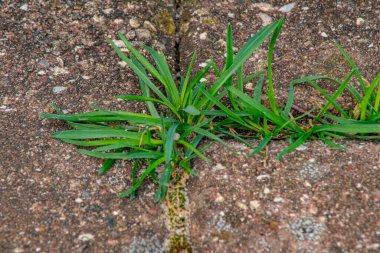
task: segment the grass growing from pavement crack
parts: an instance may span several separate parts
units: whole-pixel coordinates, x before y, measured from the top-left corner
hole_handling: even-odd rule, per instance
[[[206,138],[222,144],[229,148],[222,138],[231,136],[254,149],[250,156],[257,154],[273,139],[289,139],[290,145],[276,156],[280,158],[310,139],[320,139],[331,147],[345,149],[332,141],[339,138],[380,139],[380,87],[380,72],[371,83],[364,79],[355,65],[340,45],[336,44],[352,67],[352,72],[342,81],[324,76],[310,76],[291,81],[289,95],[286,104],[282,105],[276,101],[272,75],[272,66],[274,47],[283,23],[283,18],[278,21],[265,27],[247,41],[237,54],[233,54],[233,39],[231,25],[227,27],[226,48],[226,59],[223,70],[219,70],[212,60],[197,73],[193,73],[193,66],[197,53],[194,53],[185,76],[177,83],[171,72],[164,56],[146,45],[141,45],[154,61],[154,65],[128,41],[123,34],[118,33],[130,53],[126,56],[110,39],[109,42],[119,56],[139,78],[142,96],[128,94],[116,96],[127,101],[144,101],[150,114],[106,110],[94,105],[96,111],[77,114],[64,114],[56,105],[52,105],[58,114],[42,114],[43,117],[59,119],[67,122],[73,129],[54,133],[53,137],[57,138],[64,142],[91,149],[77,149],[82,154],[104,159],[104,162],[98,173],[102,175],[107,172],[118,159],[134,159],[134,164],[131,169],[132,185],[127,191],[120,193],[119,197],[129,196],[133,199],[138,188],[149,176],[157,185],[155,201],[164,201],[173,176],[182,169],[189,174],[195,174],[190,163],[193,158],[198,157],[208,161],[203,153],[211,144],[199,149],[200,142]],[[310,85],[320,93],[328,102],[324,105],[320,105],[298,116],[293,116],[294,88],[298,85]],[[261,44],[270,36],[267,72],[261,71],[246,76],[243,75],[243,66]],[[356,102],[355,108],[343,108],[337,101],[344,91],[348,91]],[[330,95],[318,85],[319,81],[335,83],[338,88],[334,94]],[[244,85],[252,80],[256,81],[253,97],[244,92]],[[212,70],[216,76],[216,81],[210,85],[203,78]],[[355,76],[360,83],[360,91],[350,84]],[[256,148],[248,141],[253,138],[259,139],[260,143]],[[265,77],[268,84],[263,98]],[[157,109],[158,104],[164,107],[163,112]],[[228,104],[222,102],[224,98],[228,98]],[[309,124],[304,124],[305,120],[309,119]]]

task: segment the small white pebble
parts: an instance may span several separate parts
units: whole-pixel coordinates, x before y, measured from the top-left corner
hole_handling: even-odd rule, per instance
[[[256,177],[258,181],[259,180],[260,181],[265,179],[269,179],[270,177],[270,175],[266,174],[262,174],[264,175],[260,175]]]
[[[264,194],[269,194],[270,193],[270,189],[266,187],[264,189]]]
[[[204,33],[201,33],[199,37],[200,37],[201,40],[206,40],[207,38],[207,32],[202,32]]]
[[[203,62],[205,63],[200,63],[199,66],[202,67],[202,68],[207,66],[207,63]]]
[[[374,45],[372,42],[368,47],[368,48],[372,48]]]
[[[285,5],[280,8],[279,11],[284,13],[288,13],[295,7],[296,3],[292,3]]]
[[[247,205],[239,201],[238,200],[237,205],[238,207],[243,210],[247,210],[248,209]]]
[[[296,150],[299,151],[303,151],[308,149],[305,145],[301,145],[297,147]]]
[[[75,202],[79,204],[83,202],[84,201],[80,198],[76,198],[75,201]]]
[[[20,8],[21,10],[26,11],[28,10],[28,4],[27,3],[23,4]]]
[[[119,61],[118,64],[119,65],[122,67],[126,67],[127,65],[127,63],[123,61]]]
[[[223,170],[227,168],[220,163],[217,163],[216,165],[212,167],[212,170],[214,171]]]
[[[202,82],[206,82],[208,80],[205,78],[201,78],[200,80],[201,84]]]
[[[64,92],[67,88],[62,86],[57,86],[53,87],[53,93],[55,94],[59,94]]]
[[[225,198],[219,193],[217,193],[217,197],[215,198],[215,202],[219,203],[224,202]]]
[[[321,36],[326,38],[327,36],[328,38],[328,34],[324,32],[321,32]]]
[[[229,18],[234,18],[235,14],[230,12],[227,14]]]
[[[275,197],[273,201],[276,203],[280,203],[284,202],[284,199],[280,197]]]
[[[140,27],[141,24],[140,23],[138,19],[137,18],[133,18],[129,20],[129,23],[132,28],[136,28]]]
[[[94,235],[87,233],[79,235],[78,239],[81,241],[87,241],[94,240]]]
[[[248,90],[254,90],[254,84],[250,82],[249,82],[245,84],[245,88]]]
[[[362,18],[360,17],[356,19],[356,25],[359,26],[363,25],[365,22],[366,21]]]
[[[265,26],[266,26],[272,23],[272,17],[271,17],[265,13],[258,13],[257,15],[262,21],[262,25]]]
[[[261,201],[255,200],[252,201],[251,200],[249,204],[251,209],[256,210],[260,208],[261,205],[260,202]]]

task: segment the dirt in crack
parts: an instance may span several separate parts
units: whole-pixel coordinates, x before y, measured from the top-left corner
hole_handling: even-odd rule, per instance
[[[180,60],[181,56],[180,51],[181,37],[181,33],[180,26],[181,26],[180,22],[182,14],[182,9],[181,0],[174,0],[174,14],[175,34],[174,54],[175,60],[175,67],[176,79],[179,84],[181,73]]]
[[[183,172],[178,172],[173,175],[174,179],[172,184],[168,191],[166,199],[167,209],[167,226],[170,232],[168,243],[168,252],[172,253],[183,252],[192,252],[192,248],[190,243],[188,223],[189,216],[188,211],[188,200],[185,187],[187,179],[189,178],[189,175]]]

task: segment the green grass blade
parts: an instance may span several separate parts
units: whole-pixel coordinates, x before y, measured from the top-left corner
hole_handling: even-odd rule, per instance
[[[113,167],[116,161],[115,159],[106,159],[103,163],[101,167],[98,172],[99,175],[103,175],[109,170]]]
[[[343,146],[335,143],[329,139],[323,136],[324,135],[319,135],[318,138],[319,136],[319,140],[320,138],[322,142],[329,146],[333,148],[336,148],[341,150],[345,150],[347,149]]]
[[[143,97],[151,97],[149,88],[144,82],[141,78],[139,78],[139,82],[140,88],[142,92]],[[150,113],[153,118],[159,118],[159,114],[158,114],[157,110],[152,102],[148,101],[147,100],[146,104]],[[146,75],[145,69],[144,68],[132,54],[131,57],[130,57],[132,61],[141,71],[142,72]]]
[[[80,130],[66,130],[57,132],[52,134],[53,138],[64,139],[74,139],[72,140],[80,139],[84,139],[105,138],[117,138],[117,137],[130,139],[139,140],[142,138],[142,134],[140,133],[133,132],[113,129],[109,128],[110,129],[102,129]]]
[[[367,107],[368,107],[371,96],[372,96],[375,89],[378,85],[380,81],[380,73],[378,73],[378,74],[373,81],[366,91],[360,107],[361,107],[361,114],[360,118],[361,120],[365,120],[366,119],[366,115]],[[377,101],[377,106],[376,104],[376,100],[374,106],[376,112],[378,111],[379,101]],[[379,90],[380,88],[380,87],[378,88]],[[379,95],[376,96],[379,97]],[[378,100],[378,98],[375,99]],[[379,91],[378,92],[379,94]]]
[[[335,45],[337,46],[339,50],[343,55],[353,69],[356,70],[356,75],[359,81],[359,82],[364,94],[366,94],[367,88],[365,85],[365,83],[358,69],[347,53],[345,51],[341,45],[335,41]]]
[[[149,164],[149,165],[144,171],[138,181],[128,190],[122,193],[118,194],[118,197],[122,198],[123,197],[129,196],[131,193],[135,192],[145,179],[150,173],[162,163],[166,160],[164,159],[166,158],[163,157],[159,158],[153,162]]]
[[[76,149],[79,153],[98,158],[109,159],[135,159],[139,158],[144,159],[157,159],[163,155],[162,152],[152,151],[149,152],[145,151],[140,151],[122,152],[108,153],[89,151],[90,150]]]
[[[133,55],[144,67],[148,72],[152,74],[153,77],[157,79],[160,83],[165,84],[165,80],[159,73],[141,53],[131,44],[121,32],[118,32],[119,37],[120,37],[127,48]],[[115,48],[113,45],[114,44],[112,40],[108,39],[110,40],[108,40],[111,45],[118,54],[120,56],[117,50],[116,49],[116,48],[122,51],[117,47]]]
[[[259,111],[266,117],[271,121],[277,125],[282,125],[286,123],[286,121],[279,116],[277,115],[269,109],[262,105],[263,104],[258,103],[253,99],[249,97],[245,94],[238,90],[233,87],[230,87],[231,92],[235,94],[238,97],[245,103],[249,106]]]
[[[248,157],[252,157],[258,153],[267,146],[268,143],[272,140],[273,136],[270,134],[269,134],[263,138],[263,139],[259,144],[254,150],[251,154],[248,155]]]
[[[253,53],[269,36],[276,28],[279,24],[279,21],[267,26],[262,29],[255,35],[250,39],[248,41],[237,54],[233,63],[228,69],[221,74],[221,75],[209,90],[211,95],[214,96],[226,82],[236,71],[240,67],[246,62]],[[208,102],[208,98],[203,98],[200,102],[200,107],[204,106]]]
[[[178,143],[182,144],[182,145],[188,149],[189,149],[197,155],[203,159],[208,162],[210,162],[210,160],[206,157],[194,147],[189,143],[183,140],[179,140]]]
[[[164,148],[165,160],[166,164],[169,164],[171,162],[172,158],[171,159],[173,149],[175,140],[174,142],[176,128],[177,128],[179,124],[178,123],[172,125],[167,132],[167,133],[164,140]]]
[[[275,44],[278,36],[282,27],[284,18],[281,18],[278,22],[278,24],[275,29],[269,44],[268,57],[268,74],[267,72],[268,78],[268,84],[267,95],[270,105],[273,110],[275,114],[279,115],[279,111],[276,104],[273,82],[272,65],[274,49]]]
[[[163,83],[168,90],[167,95],[171,97],[173,104],[179,106],[180,102],[180,99],[177,86],[176,85],[172,76],[170,69],[166,60],[164,56],[156,51],[152,48],[148,46],[144,45],[143,46],[152,56],[154,60],[155,61],[161,75],[166,82],[164,83],[166,84]]]
[[[311,133],[312,132],[305,132],[295,141],[287,147],[276,156],[276,159],[280,159],[286,154],[294,150],[301,145],[310,137]]]
[[[185,96],[188,90],[187,91],[187,86],[188,86],[191,74],[196,57],[196,51],[195,51],[192,56],[190,64],[188,68],[186,76],[182,86],[181,91],[180,100],[182,104],[182,106],[184,106],[184,102]]]
[[[313,128],[312,130],[314,133],[328,131],[328,132],[343,133],[373,133],[377,134],[380,133],[380,124],[378,123],[372,123],[364,124],[366,123],[362,123],[360,124],[330,124],[320,125]]]
[[[87,147],[98,146],[117,145],[123,143],[128,144],[132,147],[133,146],[137,146],[141,143],[140,142],[139,140],[125,139],[111,139],[97,140],[85,141],[66,139],[59,139],[63,142],[79,146],[83,146]],[[153,141],[158,144],[160,144],[161,141],[157,140]]]
[[[121,59],[127,63],[127,64],[152,91],[163,101],[168,104],[172,104],[170,100],[155,86],[146,74],[146,73],[142,71],[134,64],[132,60],[125,56],[123,52],[116,46],[112,40],[109,40],[109,42]],[[160,82],[165,85],[165,80],[162,79],[162,76]],[[140,61],[142,65],[147,68],[147,67],[144,63]],[[140,59],[135,55],[138,60]],[[148,68],[147,70],[152,73]]]
[[[336,92],[334,94],[332,98],[335,101],[342,93],[346,88],[347,85],[355,73],[355,71],[351,71],[350,73],[341,84],[338,88]],[[327,111],[331,105],[331,102],[328,102],[321,110],[316,116],[316,118],[313,122]]]
[[[132,185],[133,187],[136,183],[136,180],[137,170],[139,166],[140,162],[140,159],[136,159],[133,166],[131,171]],[[135,198],[136,192],[137,191],[133,191],[130,195],[130,200],[133,200]]]

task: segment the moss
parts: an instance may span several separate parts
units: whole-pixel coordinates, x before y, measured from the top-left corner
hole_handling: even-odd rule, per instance
[[[183,173],[176,173],[173,179],[175,188],[174,186],[168,193],[168,214],[170,234],[171,234],[169,241],[169,252],[192,252],[192,248],[187,238],[186,230],[187,224],[187,220],[186,213],[183,212],[186,210],[186,198],[184,186],[185,181],[181,180],[183,176]]]
[[[319,73],[323,75],[331,76],[337,78],[343,78],[349,72],[351,68],[349,64],[342,54],[338,53],[333,53],[326,59],[317,67],[317,73]]]
[[[167,10],[161,10],[153,19],[153,21],[156,27],[158,27],[160,31],[167,35],[174,36],[175,34],[175,25],[172,13],[171,13]]]
[[[203,19],[202,18],[202,23],[205,24],[213,24],[218,22],[220,21],[216,18],[207,17]]]
[[[192,248],[185,235],[176,235],[170,239],[170,246],[169,251],[170,253],[185,252],[192,252]]]

